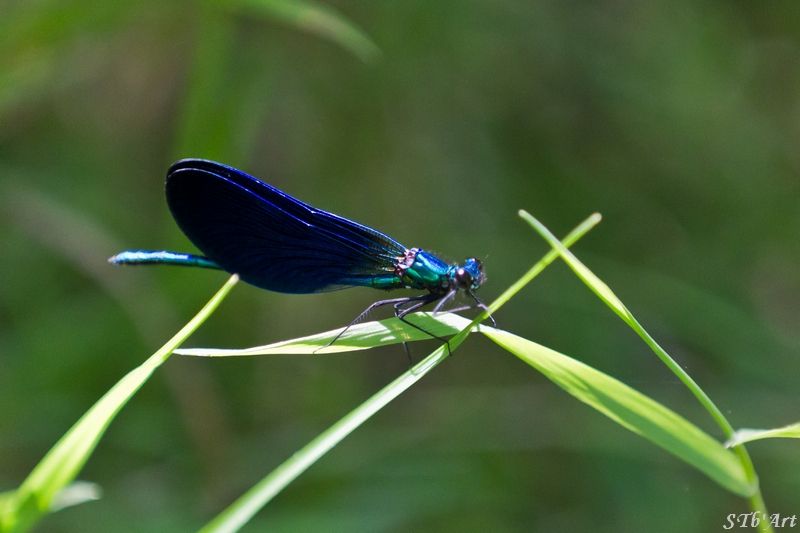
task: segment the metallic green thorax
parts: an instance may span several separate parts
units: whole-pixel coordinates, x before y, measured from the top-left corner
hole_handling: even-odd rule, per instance
[[[404,255],[398,258],[393,273],[380,276],[373,277],[370,285],[375,288],[390,290],[400,288],[408,288],[426,290],[436,293],[447,291],[455,266],[449,265],[433,255],[420,249],[414,248],[406,250]]]
[[[445,291],[449,284],[450,272],[454,267],[447,264],[437,257],[420,249],[412,248],[406,252],[405,256],[398,266],[398,271],[401,275],[403,286],[407,288],[424,289],[432,292]]]

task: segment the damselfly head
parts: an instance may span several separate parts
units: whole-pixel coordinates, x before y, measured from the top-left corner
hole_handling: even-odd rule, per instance
[[[483,271],[483,266],[480,260],[476,258],[467,258],[464,263],[456,268],[453,273],[453,281],[457,288],[467,290],[476,290],[485,280],[485,275]]]

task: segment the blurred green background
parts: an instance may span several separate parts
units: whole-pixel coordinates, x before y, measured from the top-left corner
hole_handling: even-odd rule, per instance
[[[421,246],[456,261],[473,254],[484,259],[489,278],[480,295],[490,301],[548,249],[515,212],[525,207],[561,235],[595,210],[605,221],[575,249],[705,389],[737,427],[775,427],[799,419],[800,291],[800,21],[795,3],[697,2],[335,1],[331,11],[294,11],[303,4],[273,0],[103,2],[7,1],[0,3],[0,370],[0,489],[14,488],[51,446],[101,394],[172,335],[227,278],[216,271],[112,268],[105,258],[126,247],[194,250],[170,218],[163,195],[164,170],[179,156],[215,158],[246,170],[304,200],[383,230],[408,246]],[[521,362],[476,335],[435,372],[380,413],[286,490],[247,527],[276,531],[719,531],[727,513],[748,511],[747,504],[689,467],[573,400]],[[220,360],[172,358],[121,413],[80,476],[103,486],[104,499],[46,517],[39,531],[185,531],[198,527],[306,442],[408,367],[401,349],[393,348],[325,357],[289,356]],[[500,326],[583,360],[671,406],[719,438],[719,432],[688,392],[621,322],[558,261],[496,316]],[[274,294],[241,285],[188,345],[243,348],[342,326],[381,294],[365,289],[306,296]],[[796,441],[764,441],[750,446],[770,511],[800,513],[800,458]],[[436,345],[428,342],[411,347],[419,358]],[[379,54],[344,19],[370,36]]]

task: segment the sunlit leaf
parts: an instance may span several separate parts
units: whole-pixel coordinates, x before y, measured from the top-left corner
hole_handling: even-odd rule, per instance
[[[756,488],[748,480],[740,462],[734,454],[723,447],[720,443],[678,414],[616,379],[581,362],[531,341],[507,332],[485,327],[483,333],[495,342],[535,368],[574,397],[604,414],[622,426],[658,445],[703,472],[728,490],[743,496],[750,496]]]
[[[748,442],[758,440],[774,438],[800,438],[800,423],[795,423],[779,428],[764,430],[743,428],[736,431],[733,436],[725,444],[726,447],[731,447]]]
[[[84,503],[100,499],[102,495],[102,490],[100,486],[94,483],[83,481],[75,481],[64,488],[56,495],[49,509],[53,512]]]
[[[329,345],[342,330],[342,328],[317,334],[250,348],[238,349],[191,348],[175,350],[175,353],[181,355],[215,357],[285,354],[328,354],[362,350],[387,345],[424,340],[432,340],[432,336],[396,318],[357,324],[349,328],[333,344]],[[405,318],[434,336],[445,337],[455,334],[469,324],[469,320],[451,313],[439,313],[434,316],[430,313],[414,313]]]
[[[119,381],[86,412],[70,430],[66,432],[37,465],[11,498],[6,501],[4,506],[0,506],[0,530],[23,531],[30,527],[44,514],[53,510],[54,505],[64,505],[57,500],[60,493],[73,481],[90,456],[107,428],[118,413],[161,364],[167,360],[175,348],[197,329],[217,307],[238,281],[238,276],[232,276],[191,321],[187,324],[163,346],[138,367],[131,371]]]
[[[726,435],[732,435],[734,430],[722,412],[700,386],[647,331],[609,287],[584,265],[574,254],[561,244],[558,240],[543,224],[530,214],[522,209],[518,214],[527,222],[560,254],[562,258],[578,277],[638,335],[653,352],[681,381],[711,416]],[[747,454],[745,450],[737,450],[743,456]],[[744,459],[749,462],[749,458]]]

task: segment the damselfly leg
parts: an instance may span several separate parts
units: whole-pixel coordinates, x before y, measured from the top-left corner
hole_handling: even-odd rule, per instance
[[[431,337],[444,343],[447,347],[448,355],[451,353],[448,339],[435,335],[424,328],[408,320],[406,315],[421,308],[426,305],[440,298],[437,294],[432,293],[415,298],[408,302],[399,303],[394,305],[395,315],[398,319]],[[406,342],[402,343],[410,364],[413,364],[412,358]],[[412,305],[405,306],[410,303]]]
[[[329,342],[324,346],[314,351],[316,353],[320,350],[327,348],[334,344],[338,339],[354,325],[363,321],[374,309],[387,305],[396,305],[415,300],[416,297],[404,297],[402,298],[398,298],[382,300],[373,303],[358,315],[346,326]]]
[[[431,293],[415,296],[382,300],[373,303],[358,315],[329,342],[323,347],[316,349],[314,353],[331,346],[345,334],[352,326],[361,322],[374,310],[383,306],[392,305],[396,318],[431,337],[445,344],[450,355],[449,339],[434,334],[421,326],[410,321],[406,316],[411,313],[420,309],[426,305],[436,302],[433,312],[438,314],[444,306],[453,299],[458,291],[452,290],[442,296],[436,293]],[[447,312],[456,312],[469,309],[478,308],[488,312],[488,307],[476,297],[472,291],[465,291],[476,303],[448,310]],[[402,342],[403,348],[411,364],[412,359],[406,342]],[[496,322],[490,313],[488,317],[496,328]]]

